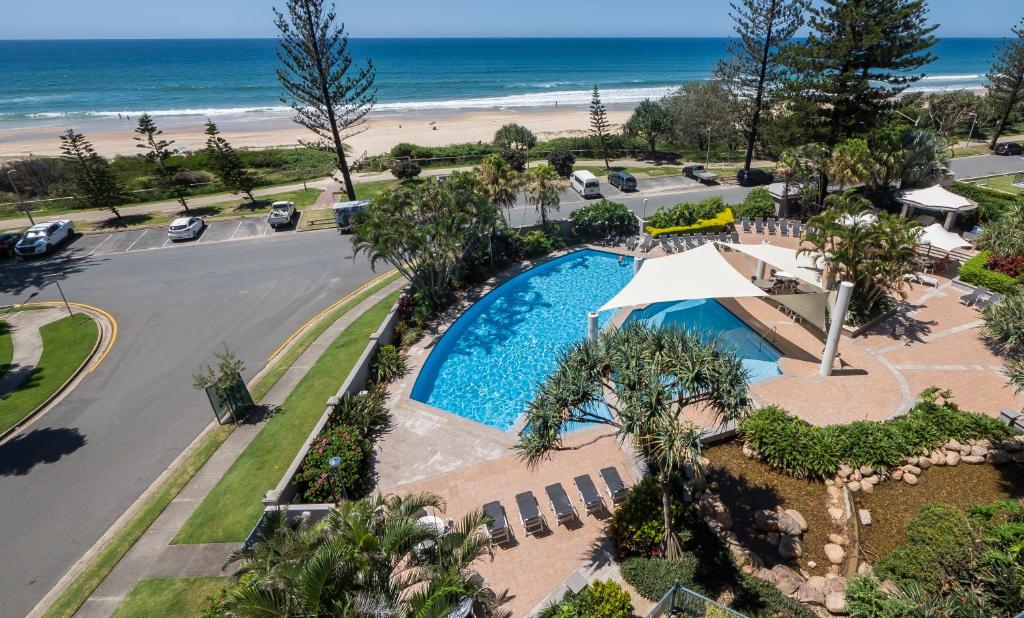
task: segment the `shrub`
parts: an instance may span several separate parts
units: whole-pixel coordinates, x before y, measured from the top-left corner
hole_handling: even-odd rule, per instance
[[[999,191],[964,182],[955,182],[950,186],[950,191],[978,203],[981,214],[981,219],[989,221],[999,217],[1013,205],[1021,203],[1022,199]]]
[[[734,226],[735,220],[734,214],[730,208],[726,208],[712,218],[699,220],[695,223],[691,225],[677,226],[662,228],[649,225],[646,228],[647,232],[656,237],[665,234],[676,234],[683,233],[687,234],[702,233],[715,233],[728,230]]]
[[[182,170],[175,173],[172,180],[174,185],[186,187],[194,185],[199,185],[206,184],[211,182],[211,176],[205,172],[186,170]]]
[[[522,248],[526,255],[532,258],[539,257],[550,253],[557,244],[557,240],[542,230],[533,230],[525,234],[519,236]]]
[[[329,428],[341,424],[353,426],[358,429],[361,434],[375,441],[391,427],[391,419],[390,414],[385,404],[386,394],[382,389],[371,389],[359,394],[344,394],[334,407],[328,421]]]
[[[573,222],[575,232],[580,238],[591,239],[598,238],[613,234],[621,236],[635,234],[638,229],[636,217],[625,205],[605,199],[601,199],[575,210],[570,214],[570,218]]]
[[[737,217],[746,217],[750,218],[759,217],[771,217],[776,215],[776,203],[770,192],[764,187],[757,187],[750,192],[744,200],[745,201],[734,210]]]
[[[561,177],[567,178],[572,174],[576,159],[574,155],[570,152],[565,150],[556,150],[549,153],[547,157],[548,164],[552,166]]]
[[[306,501],[312,503],[332,502],[341,497],[353,498],[364,495],[371,488],[370,459],[373,443],[362,435],[360,428],[350,425],[338,424],[323,431],[314,442],[295,476],[295,481],[302,489],[301,494]],[[337,471],[333,471],[328,462],[336,455],[342,459]]]
[[[1019,280],[1020,276],[1024,274],[1024,255],[1019,255],[1002,256],[990,255],[985,265],[989,270],[1009,276]]]
[[[408,371],[408,366],[406,357],[393,345],[388,344],[380,347],[373,365],[373,374],[378,384],[387,384],[406,375]]]
[[[394,177],[400,180],[405,180],[417,177],[421,172],[421,168],[414,162],[410,160],[400,160],[395,162],[391,169],[391,172]]]
[[[578,593],[567,592],[559,603],[547,607],[539,614],[539,618],[628,618],[633,616],[633,608],[629,594],[616,582],[609,580],[598,580],[590,583]]]
[[[525,172],[527,161],[528,160],[527,155],[524,151],[510,148],[503,148],[500,153],[501,158],[514,170],[517,172]]]
[[[730,607],[752,618],[816,618],[816,614],[799,602],[786,596],[772,583],[752,576],[741,574],[734,590],[735,595]]]
[[[682,586],[703,594],[702,589],[693,581],[700,563],[695,555],[691,553],[684,553],[681,559],[671,560],[663,558],[648,558],[634,557],[628,559],[620,565],[620,571],[625,581],[633,587],[640,595],[649,600],[659,601],[677,580]]]
[[[652,477],[646,477],[632,489],[628,496],[615,512],[608,530],[609,538],[613,541],[620,556],[651,556],[656,554],[664,537],[664,526],[661,513],[661,492],[656,480]]]
[[[915,604],[901,595],[890,594],[883,590],[878,580],[872,575],[867,574],[856,576],[849,580],[846,590],[846,611],[853,618],[902,618],[912,614],[916,608]]]
[[[983,316],[985,324],[981,332],[988,342],[1003,353],[1014,355],[1024,351],[1024,290],[1019,290],[1015,293],[1007,296],[1002,302],[991,305],[985,309]]]
[[[987,268],[989,257],[988,252],[981,252],[968,260],[959,268],[959,275],[961,280],[972,285],[984,287],[992,291],[1007,294],[1011,293],[1020,287],[1021,281],[1002,273],[993,271]]]
[[[648,219],[647,223],[656,228],[661,228],[687,226],[695,224],[699,221],[713,218],[727,208],[723,199],[719,196],[713,196],[696,203],[684,202],[678,204],[673,207],[660,209]]]
[[[957,580],[958,576],[969,569],[972,550],[972,532],[966,513],[960,509],[946,505],[924,505],[917,516],[908,521],[906,528],[907,544],[897,548],[875,564],[875,571],[881,579],[891,578],[897,582],[915,582],[931,592],[937,592]]]

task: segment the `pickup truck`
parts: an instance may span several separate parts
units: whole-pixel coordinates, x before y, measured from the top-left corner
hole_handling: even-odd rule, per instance
[[[267,220],[268,224],[273,228],[291,225],[295,216],[295,207],[293,202],[287,201],[281,201],[272,203]]]
[[[696,180],[701,183],[710,185],[716,182],[718,175],[712,172],[708,172],[704,165],[695,164],[684,166],[682,169],[684,176]]]

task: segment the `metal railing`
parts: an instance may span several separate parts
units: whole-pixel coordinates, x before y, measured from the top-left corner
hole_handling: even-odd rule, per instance
[[[746,618],[746,616],[716,602],[698,593],[684,587],[677,581],[654,607],[646,614],[644,618],[656,618],[680,616],[686,617],[701,618],[709,615]]]

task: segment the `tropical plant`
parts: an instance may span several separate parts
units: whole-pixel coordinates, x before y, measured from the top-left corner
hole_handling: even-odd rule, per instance
[[[584,238],[592,239],[605,237],[611,235],[625,236],[637,233],[638,229],[638,223],[635,215],[624,204],[602,199],[577,209],[570,214],[570,218],[574,225],[576,234]]]
[[[765,187],[756,187],[745,197],[743,203],[736,208],[736,215],[739,217],[746,217],[750,218],[761,217],[771,217],[776,215],[776,206],[775,199]]]
[[[667,207],[660,209],[645,221],[654,228],[662,228],[679,227],[692,225],[702,220],[712,219],[727,208],[723,198],[719,196],[712,196],[695,203],[687,202],[682,202],[672,207]]]
[[[900,168],[900,180],[902,188],[918,188],[930,186],[950,176],[947,157],[942,142],[934,132],[916,128],[908,128],[901,135],[903,157]]]
[[[197,390],[203,390],[210,386],[215,386],[218,396],[224,398],[234,386],[238,375],[245,371],[245,364],[224,341],[222,349],[212,354],[217,362],[216,368],[209,365],[193,374],[193,387]]]
[[[538,614],[538,618],[630,618],[634,615],[630,595],[616,582],[609,580],[595,580],[589,584],[577,593],[567,592],[561,601],[545,608]]]
[[[1004,40],[1003,44],[993,57],[991,67],[986,76],[987,80],[988,99],[996,106],[998,119],[989,144],[989,149],[994,149],[1007,124],[1011,114],[1024,98],[1024,19],[1015,27],[1011,28],[1012,37]]]
[[[541,218],[542,227],[546,227],[548,222],[548,211],[553,210],[558,211],[561,201],[559,193],[566,185],[565,180],[559,176],[556,170],[549,165],[541,165],[532,169],[527,173],[524,188],[527,202],[535,207]]]
[[[394,163],[391,168],[391,174],[396,178],[400,180],[406,180],[414,178],[420,175],[421,169],[413,160],[399,160]]]
[[[978,246],[988,251],[991,255],[1004,257],[1024,255],[1024,200],[1015,204],[1008,206],[1001,216],[987,223],[977,241]]]
[[[566,150],[552,150],[547,157],[548,164],[552,166],[558,173],[562,177],[567,178],[572,174],[576,160],[575,156],[570,152]]]
[[[205,126],[205,132],[207,136],[206,149],[213,162],[217,174],[221,182],[226,188],[234,193],[244,193],[254,208],[257,204],[252,192],[256,184],[256,177],[245,168],[239,155],[228,141],[220,135],[219,129],[214,122],[208,120]]]
[[[388,344],[380,347],[374,361],[373,372],[378,383],[387,384],[406,375],[408,371],[408,363],[406,357],[393,345]]]
[[[71,174],[77,192],[76,203],[83,208],[108,209],[121,221],[121,215],[116,206],[127,201],[127,193],[107,161],[97,153],[92,145],[83,134],[77,133],[71,128],[60,136],[62,157]]]
[[[514,172],[521,173],[525,171],[528,163],[528,158],[527,151],[513,148],[503,148],[499,155]]]
[[[494,145],[502,149],[507,148],[518,150],[528,150],[537,144],[537,140],[535,135],[530,130],[523,126],[515,123],[509,123],[500,127],[496,132],[493,141]]]
[[[592,423],[610,427],[620,440],[630,439],[639,453],[655,471],[662,494],[662,513],[665,530],[664,549],[666,557],[678,557],[681,547],[672,522],[672,483],[684,467],[699,475],[703,469],[701,427],[683,419],[682,411],[692,407],[704,409],[718,420],[736,420],[749,408],[748,375],[733,352],[719,348],[715,342],[706,342],[696,333],[664,327],[650,328],[638,322],[613,332],[601,334],[597,339],[578,343],[564,352],[555,371],[540,387],[538,395],[528,405],[526,415],[531,430],[522,435],[517,448],[528,462],[537,462],[552,453],[563,449],[563,435],[569,424]],[[612,410],[611,419],[600,411],[605,404]],[[615,392],[614,401],[605,401],[605,392]]]
[[[136,147],[148,150],[139,156],[154,165],[154,175],[160,188],[174,195],[187,214],[189,210],[185,188],[176,181],[176,171],[168,166],[167,162],[174,154],[170,149],[174,141],[161,138],[163,132],[157,126],[149,114],[143,113],[139,118],[135,132],[138,136],[134,138],[138,143]]]
[[[867,140],[858,138],[851,138],[837,145],[834,149],[827,168],[828,178],[843,188],[867,182],[871,178],[873,162],[872,154],[868,148]]]
[[[447,301],[454,276],[464,264],[465,257],[475,244],[483,242],[497,225],[500,216],[483,185],[474,174],[467,172],[454,172],[442,183],[425,183],[415,186],[400,186],[383,192],[358,219],[354,227],[353,241],[355,254],[366,253],[373,266],[382,261],[390,264],[408,280],[415,291],[418,311],[422,302],[427,312],[440,307]]]
[[[471,512],[445,532],[417,523],[422,509],[444,510],[444,502],[434,494],[425,493],[402,496],[375,496],[355,501],[344,501],[321,522],[312,524],[290,522],[286,510],[269,515],[259,541],[245,546],[230,557],[229,564],[238,564],[240,577],[223,597],[219,611],[228,616],[343,616],[368,615],[443,616],[467,599],[493,610],[497,596],[469,569],[473,561],[490,554],[489,540],[480,531],[485,519],[481,512]],[[416,548],[432,546],[428,556]]]
[[[372,62],[368,60],[363,67],[355,69],[344,24],[338,22],[334,6],[321,0],[285,0],[285,13],[274,8],[275,24],[279,32],[278,59],[282,65],[275,72],[286,94],[284,100],[295,112],[294,121],[312,132],[316,137],[315,146],[333,149],[349,200],[357,200],[345,153],[344,140],[358,132],[376,102],[375,73]]]
[[[858,318],[872,318],[895,295],[904,296],[907,284],[902,275],[913,270],[916,245],[920,232],[915,225],[889,213],[877,212],[871,217],[862,216],[870,210],[870,203],[862,197],[849,193],[830,195],[826,201],[828,208],[811,219],[799,253],[811,256],[826,267],[823,282],[828,289],[834,289],[842,280],[853,283],[854,291],[850,306],[852,314]]]
[[[523,181],[522,177],[499,155],[491,155],[486,157],[476,171],[490,202],[497,208],[507,213],[517,202],[518,194],[521,189]]]
[[[610,171],[609,155],[607,144],[607,138],[610,132],[610,123],[607,116],[607,112],[605,107],[601,100],[598,85],[594,83],[589,111],[590,115],[590,120],[591,134],[597,146],[599,157],[603,158],[605,163],[606,171]]]
[[[644,99],[637,105],[629,119],[623,126],[623,132],[629,136],[639,136],[645,140],[651,153],[657,152],[657,140],[670,134],[672,123],[671,115],[665,107],[659,102]]]

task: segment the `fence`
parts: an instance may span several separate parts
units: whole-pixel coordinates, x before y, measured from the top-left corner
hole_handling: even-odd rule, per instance
[[[655,606],[646,614],[644,618],[658,618],[674,616],[683,616],[697,618],[702,618],[708,615],[735,616],[741,618],[746,618],[746,616],[715,602],[708,598],[684,587],[677,581]]]

